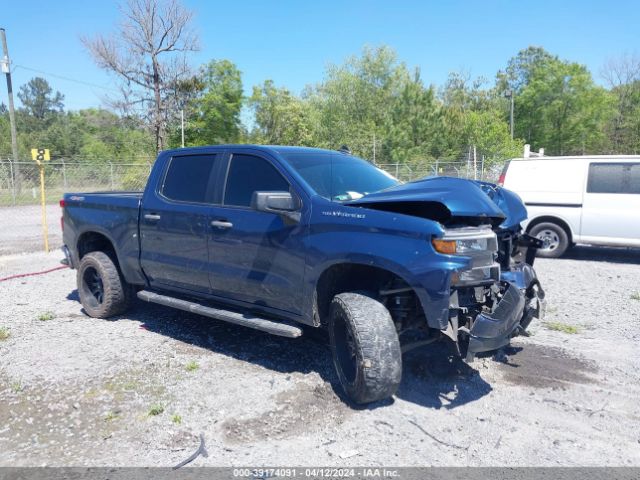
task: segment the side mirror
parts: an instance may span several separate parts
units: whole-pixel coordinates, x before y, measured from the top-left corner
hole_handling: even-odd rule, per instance
[[[298,211],[300,207],[298,199],[293,196],[290,192],[283,191],[271,192],[267,192],[255,191],[252,196],[251,207],[258,211],[278,214],[296,222],[300,221],[300,212]]]

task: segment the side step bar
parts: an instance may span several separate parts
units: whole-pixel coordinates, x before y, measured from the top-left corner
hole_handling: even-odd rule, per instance
[[[209,307],[193,302],[142,290],[137,293],[138,298],[144,301],[155,303],[194,313],[216,319],[267,332],[275,335],[292,338],[300,337],[303,333],[301,328],[288,324],[254,316],[248,313],[242,313]]]

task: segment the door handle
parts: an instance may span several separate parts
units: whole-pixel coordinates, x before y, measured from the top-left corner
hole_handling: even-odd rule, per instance
[[[211,226],[221,229],[229,229],[233,227],[233,224],[230,222],[222,220],[213,220],[215,221],[211,221]]]
[[[144,217],[147,220],[152,221],[156,221],[160,220],[161,216],[157,214],[145,214]]]

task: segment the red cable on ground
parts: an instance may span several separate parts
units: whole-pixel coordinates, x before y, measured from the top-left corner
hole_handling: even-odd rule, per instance
[[[8,280],[26,277],[40,275],[49,273],[55,271],[68,268],[68,266],[64,265],[62,265],[48,270],[37,272],[13,275],[8,277],[2,278],[0,278],[0,282],[3,282]]]

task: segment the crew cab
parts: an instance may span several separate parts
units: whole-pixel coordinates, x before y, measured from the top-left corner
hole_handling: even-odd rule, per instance
[[[499,349],[544,313],[544,294],[531,263],[541,242],[520,232],[520,222],[526,218],[526,210],[516,194],[491,184],[446,177],[434,177],[404,184],[370,163],[345,152],[301,147],[225,145],[163,151],[157,157],[144,192],[67,193],[63,198],[64,262],[77,270],[77,288],[86,314],[101,319],[124,313],[135,298],[288,337],[299,337],[304,331],[303,326],[328,329],[334,365],[343,388],[355,403],[367,403],[393,396],[402,378],[402,352],[439,340],[449,341],[456,353],[469,361],[478,353]]]

